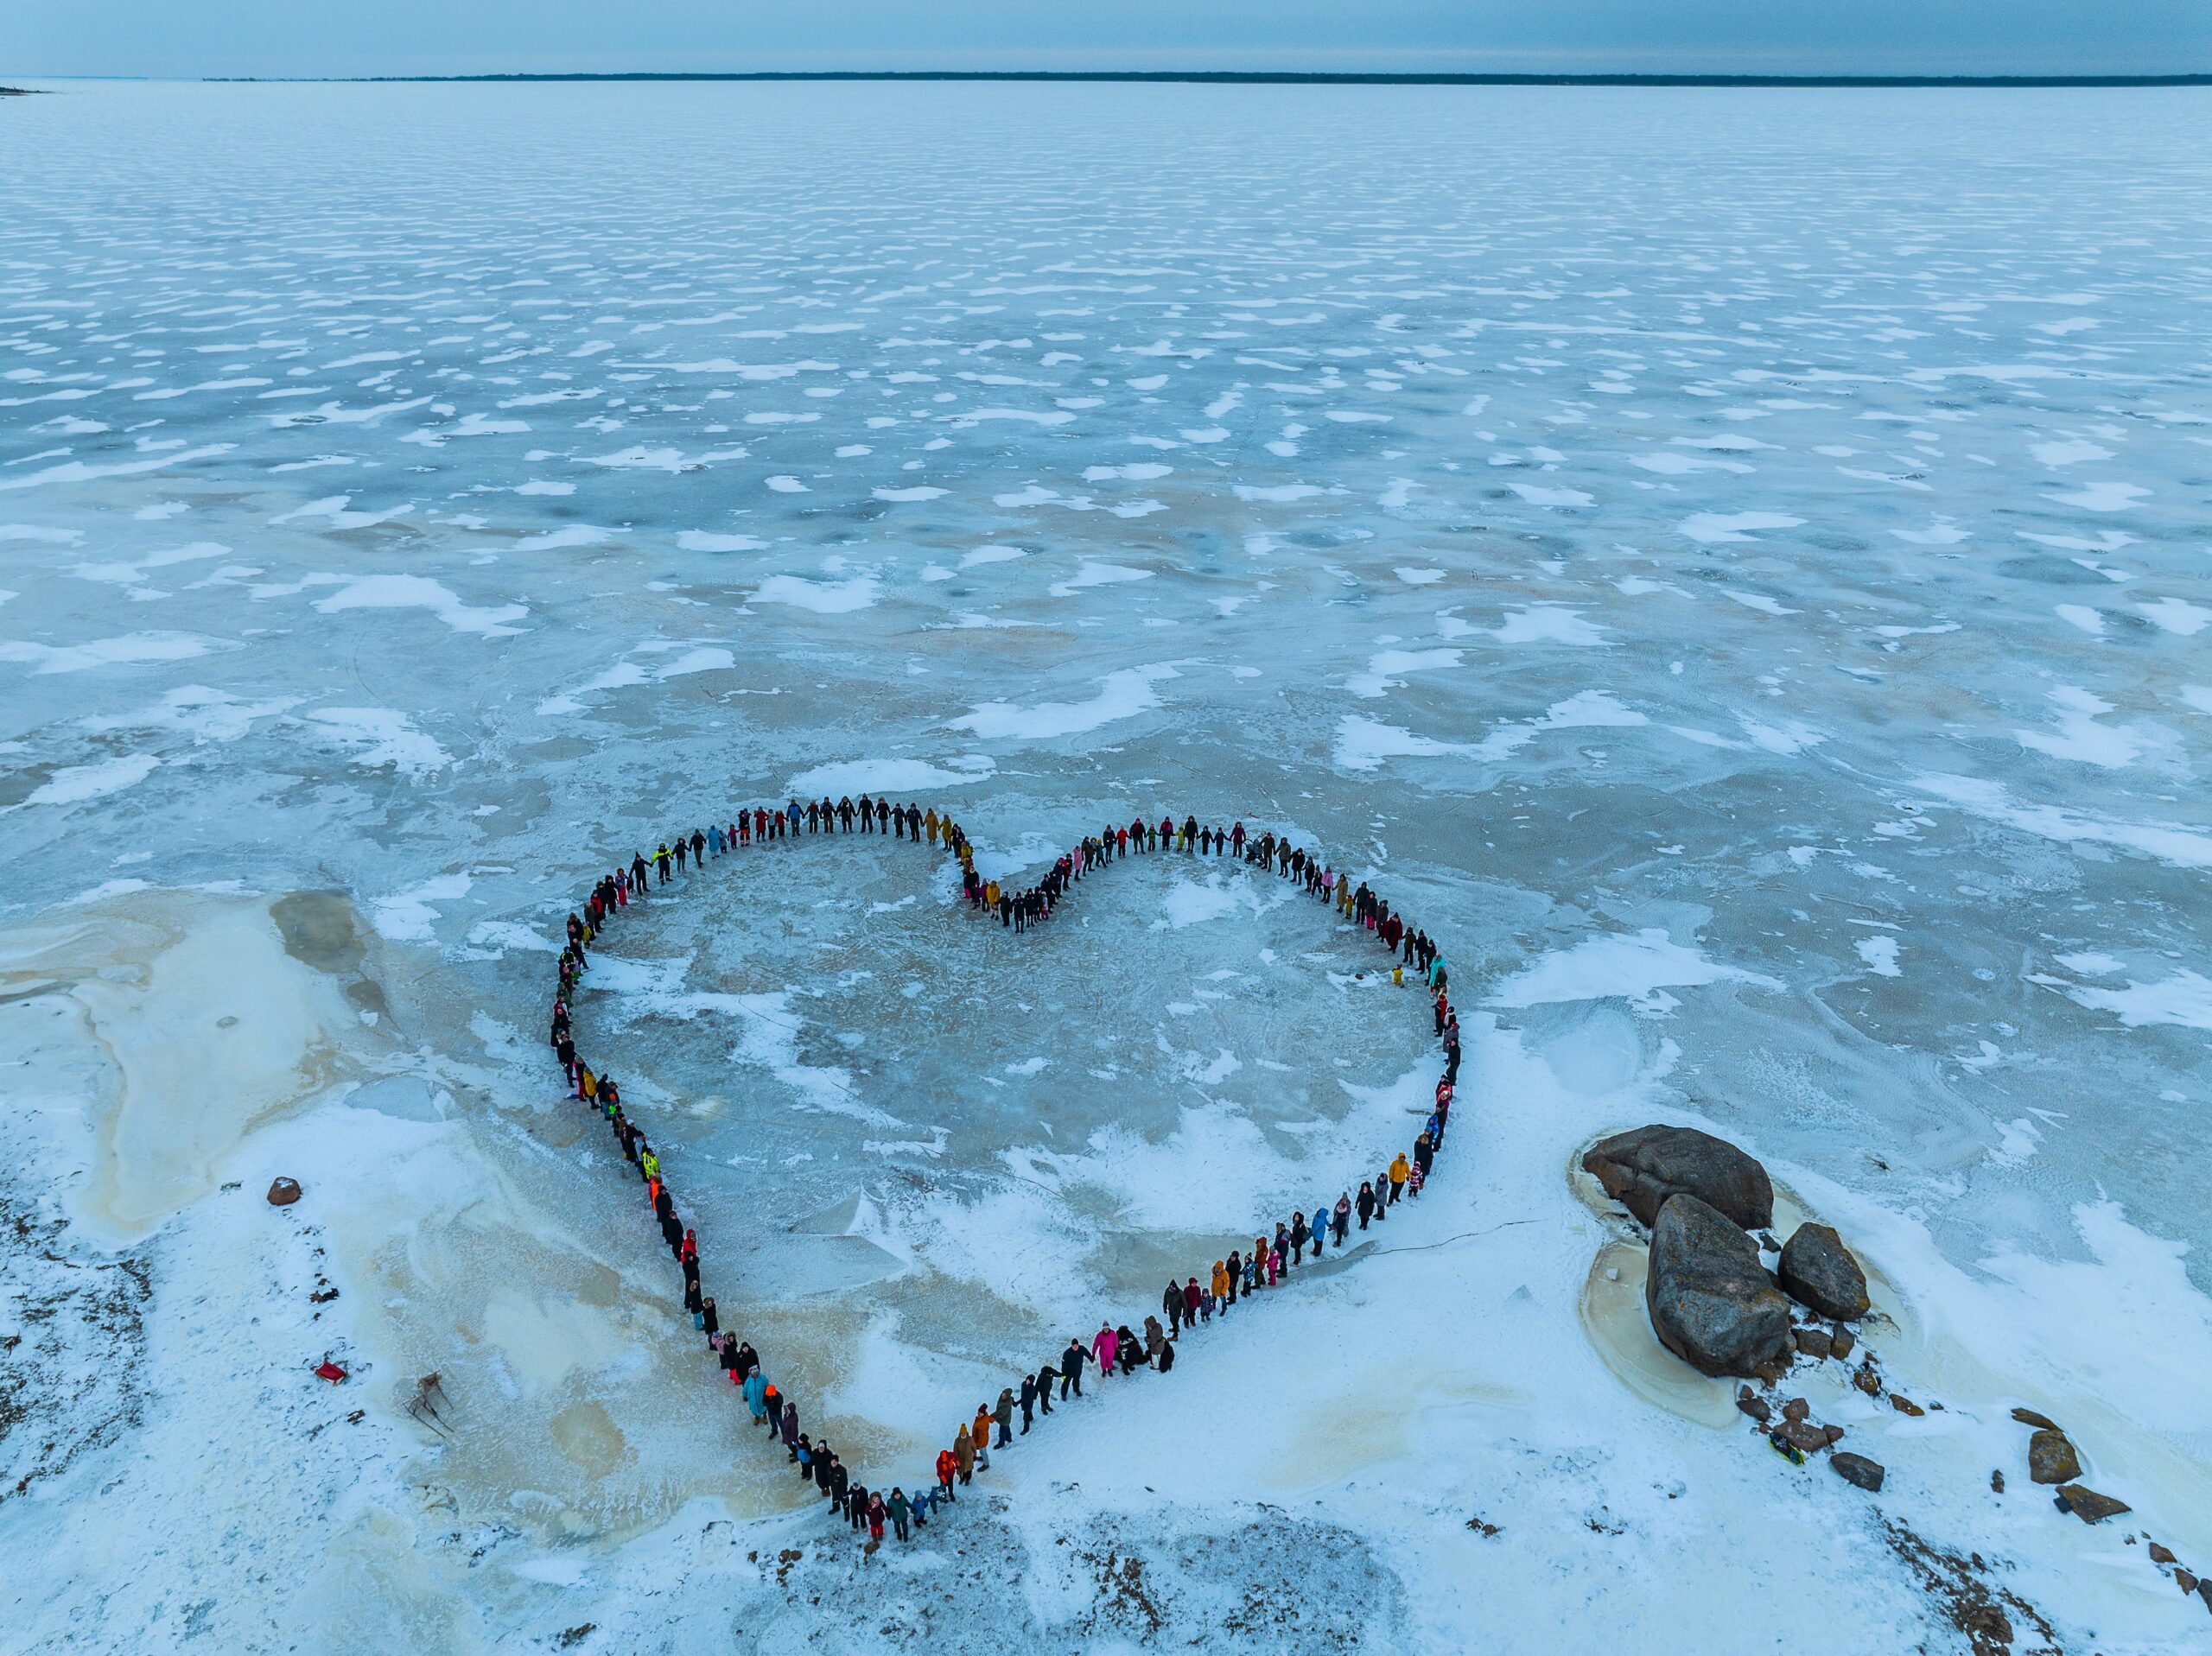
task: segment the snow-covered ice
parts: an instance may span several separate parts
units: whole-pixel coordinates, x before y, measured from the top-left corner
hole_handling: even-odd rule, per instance
[[[2152,1537],[2212,1571],[2208,1063],[2206,430],[2202,90],[1974,92],[812,85],[209,86],[83,83],[0,107],[0,983],[11,1247],[0,1259],[0,1602],[10,1648],[1199,1649],[1966,1649],[1915,1536],[2046,1617],[2054,1648],[2150,1656],[2205,1637],[2204,1609],[2145,1560]],[[1168,810],[1284,831],[1406,904],[1444,943],[1469,1030],[1468,1069],[1438,1180],[1352,1258],[1190,1340],[1173,1378],[1108,1386],[1013,1451],[930,1542],[861,1561],[716,1390],[608,1146],[555,1093],[543,1037],[551,939],[596,872],[747,801],[887,790],[957,809],[991,872],[1032,870],[1102,822]],[[677,1177],[725,1310],[864,1468],[911,1483],[952,1420],[1103,1314],[1141,1318],[1165,1278],[1381,1170],[1434,1080],[1423,1003],[1317,907],[1237,868],[1131,860],[1030,939],[974,923],[924,851],[859,838],[772,850],[619,923],[578,1020]],[[1567,1171],[1592,1137],[1660,1119],[1727,1134],[1866,1256],[1884,1317],[1865,1336],[1913,1418],[1807,1368],[1793,1381],[1890,1473],[1878,1498],[1770,1454],[1642,1320],[1639,1252]],[[2086,1527],[2027,1485],[2017,1404],[2060,1418],[2126,1518]],[[432,1369],[454,1404],[443,1434],[404,1407]]]

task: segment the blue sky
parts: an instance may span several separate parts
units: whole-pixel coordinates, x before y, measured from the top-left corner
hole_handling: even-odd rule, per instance
[[[1231,68],[1572,72],[1855,73],[2138,73],[2212,71],[2212,0],[812,0],[773,5],[714,0],[0,0],[0,78],[78,74],[181,76],[845,68]]]

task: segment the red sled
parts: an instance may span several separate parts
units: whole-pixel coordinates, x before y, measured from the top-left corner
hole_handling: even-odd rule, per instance
[[[347,1371],[332,1361],[325,1361],[313,1371],[317,1376],[334,1384],[342,1382],[347,1378]]]

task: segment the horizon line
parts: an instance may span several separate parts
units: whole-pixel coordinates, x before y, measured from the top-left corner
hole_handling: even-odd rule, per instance
[[[591,82],[975,81],[1271,85],[1815,88],[2112,88],[2212,86],[2212,72],[2146,74],[1817,74],[1471,72],[1313,72],[1258,70],[933,70],[564,71],[360,75],[213,75],[185,78],[216,84],[449,84]],[[163,77],[75,76],[52,79],[154,79]]]

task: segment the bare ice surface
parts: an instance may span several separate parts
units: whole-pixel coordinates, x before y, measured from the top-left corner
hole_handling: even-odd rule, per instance
[[[751,1648],[1557,1649],[1644,1629],[1664,1648],[1965,1649],[1896,1529],[1987,1566],[2069,1651],[2170,1652],[2207,1627],[2142,1544],[2212,1571],[2207,904],[2212,191],[2202,91],[1961,92],[823,86],[80,86],[0,107],[0,966],[11,1249],[0,1272],[0,1599],[11,1649],[412,1647]],[[1101,822],[1173,809],[1318,843],[1443,940],[1471,1040],[1453,1141],[1431,1190],[1351,1264],[1192,1339],[1173,1378],[1115,1385],[1013,1452],[930,1543],[859,1561],[706,1368],[630,1183],[556,1089],[542,1031],[562,920],[599,872],[741,803],[884,790],[956,810],[995,872],[1033,868]],[[912,1486],[957,1418],[1104,1313],[1141,1318],[1164,1279],[1379,1170],[1434,1078],[1423,1006],[1318,906],[1224,863],[1131,859],[1031,938],[976,922],[926,850],[859,839],[757,850],[619,923],[578,1008],[580,1035],[668,1159],[725,1312],[871,1471]],[[1867,1259],[1885,1317],[1867,1334],[1896,1389],[1945,1406],[1911,1418],[1816,1374],[1794,1382],[1891,1473],[1879,1498],[1779,1460],[1651,1342],[1614,1234],[1565,1171],[1590,1138],[1654,1119],[1699,1122],[1741,1143]],[[2060,1418],[2126,1517],[2085,1527],[2028,1485],[2017,1403]],[[433,1368],[455,1403],[449,1436],[403,1407]]]

